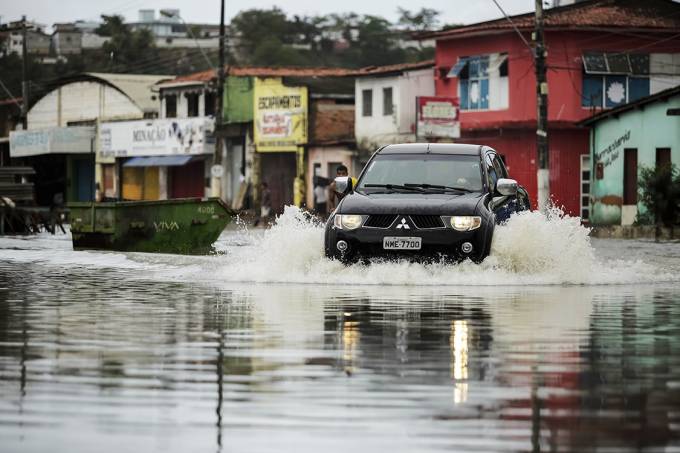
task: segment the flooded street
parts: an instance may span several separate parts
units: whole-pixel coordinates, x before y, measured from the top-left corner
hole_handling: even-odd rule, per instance
[[[321,228],[292,211],[268,232],[227,231],[220,239],[217,255],[203,257],[72,251],[69,235],[0,239],[0,435],[2,452],[235,451],[259,452],[366,451],[680,451],[680,244],[639,241],[591,240],[574,219],[545,219],[534,213],[513,219],[496,234],[492,256],[482,264],[436,265],[381,263],[347,268],[321,258]]]

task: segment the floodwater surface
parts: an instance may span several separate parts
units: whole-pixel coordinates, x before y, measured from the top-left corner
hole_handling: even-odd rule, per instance
[[[480,265],[381,263],[345,267],[321,257],[322,229],[291,209],[267,232],[230,231],[221,236],[217,255],[198,257],[72,251],[69,235],[0,239],[0,452],[118,452],[122,451],[217,452],[611,451],[680,451],[680,244],[639,241],[591,241],[576,219],[532,213],[514,218],[497,232],[491,257]]]

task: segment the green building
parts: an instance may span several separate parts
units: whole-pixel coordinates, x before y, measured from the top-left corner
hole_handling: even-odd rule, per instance
[[[680,85],[638,100],[594,115],[581,123],[590,127],[590,171],[583,176],[584,194],[590,193],[589,216],[592,225],[631,225],[644,208],[638,201],[638,177],[640,168],[670,163],[680,164]]]

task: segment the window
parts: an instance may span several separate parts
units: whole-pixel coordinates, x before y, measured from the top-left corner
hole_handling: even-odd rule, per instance
[[[588,221],[590,212],[590,180],[591,174],[590,161],[590,157],[588,154],[580,155],[581,159],[580,186],[580,210],[582,221]]]
[[[478,56],[469,58],[466,66],[459,72],[460,100],[462,110],[472,110],[489,109],[489,76],[488,72],[489,60],[489,56]]]
[[[495,154],[490,153],[485,156],[485,161],[487,172],[487,182],[488,186],[491,191],[495,190],[497,181],[499,179],[499,175],[495,166],[494,167]]]
[[[650,94],[650,83],[648,77],[638,77],[619,75],[600,75],[584,74],[582,86],[582,107],[611,108],[626,103],[635,101]]]
[[[356,189],[362,192],[386,191],[384,187],[370,187],[371,184],[393,184],[397,185],[408,184],[421,184],[426,183],[437,185],[459,186],[474,191],[482,191],[482,182],[479,157],[462,155],[426,154],[383,154],[375,157],[365,170]]]
[[[383,116],[393,115],[393,91],[392,87],[383,88]]]
[[[448,77],[457,77],[459,81],[460,110],[492,110],[508,108],[508,53],[493,53],[495,54],[465,57],[461,57],[449,72]]]
[[[206,91],[204,94],[204,110],[206,116],[214,115],[216,110],[216,96],[214,92],[210,91]]]
[[[186,93],[187,103],[187,117],[195,117],[199,116],[199,93]]]
[[[368,117],[372,116],[372,92],[371,88],[366,90],[362,90],[362,116]]]
[[[493,161],[493,165],[497,175],[501,178],[508,178],[508,174],[506,169],[502,158],[498,155],[496,155]]]
[[[583,55],[582,107],[610,108],[642,98],[650,94],[649,78],[650,68],[650,60],[648,54],[638,54],[591,52]]]
[[[175,95],[170,95],[165,97],[165,117],[170,118],[175,118],[177,115],[177,99]]]
[[[624,196],[623,205],[633,205],[637,204],[637,149],[627,148],[624,151]]]
[[[638,75],[648,75],[650,72],[650,58],[648,54],[631,54],[623,52],[612,52],[608,53],[600,52],[587,52],[582,57],[584,67],[584,71],[588,74],[615,74]]]

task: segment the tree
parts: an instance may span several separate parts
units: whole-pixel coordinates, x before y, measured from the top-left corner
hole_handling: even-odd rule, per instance
[[[438,28],[439,22],[438,16],[440,15],[440,12],[434,9],[426,8],[422,8],[418,11],[414,12],[410,12],[409,10],[399,7],[397,10],[399,14],[398,24],[407,30],[412,31],[423,31],[432,30]]]
[[[394,32],[391,28],[391,23],[383,18],[374,16],[367,15],[362,17],[358,24],[357,30],[358,34],[357,39],[351,44],[359,53],[358,61],[359,66],[366,66],[394,64],[403,61],[404,54],[403,50],[399,48],[398,43],[399,34]]]
[[[103,50],[109,58],[109,70],[116,72],[127,72],[150,73],[157,72],[157,68],[148,63],[158,59],[158,54],[155,50],[154,38],[152,33],[147,29],[132,30],[124,23],[124,19],[120,16],[112,16],[102,15],[103,23],[97,28],[96,33],[103,35],[111,38],[103,44]]]
[[[243,52],[246,56],[254,54],[257,48],[265,37],[277,39],[281,43],[289,44],[293,42],[291,25],[283,11],[275,7],[267,10],[253,9],[242,11],[232,19],[231,25],[237,36]]]

